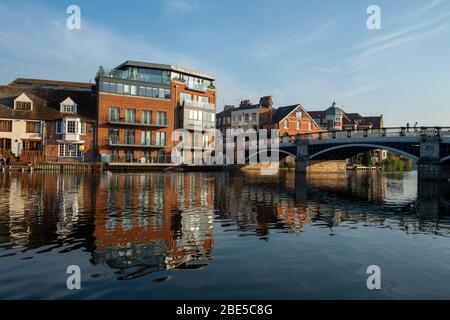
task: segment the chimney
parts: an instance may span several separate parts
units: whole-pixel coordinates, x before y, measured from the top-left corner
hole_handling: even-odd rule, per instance
[[[260,106],[264,108],[272,108],[273,106],[272,96],[265,96],[260,98]]]
[[[225,105],[224,107],[224,111],[231,110],[235,108],[235,106],[233,105]]]
[[[246,99],[247,100],[242,100],[240,103],[240,107],[250,106],[251,104],[250,100]]]

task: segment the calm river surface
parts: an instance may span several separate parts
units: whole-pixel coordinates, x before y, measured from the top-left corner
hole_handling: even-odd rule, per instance
[[[94,176],[29,173],[7,173],[0,176],[0,299],[210,299],[219,298],[246,299],[361,298],[365,299],[432,298],[450,298],[450,183],[425,183],[418,186],[416,173],[394,174],[369,173],[341,175],[318,175],[307,178],[283,171],[278,176],[264,177],[255,173],[233,172],[207,173],[143,173]],[[369,265],[380,265],[382,286],[380,291],[368,291],[366,270]],[[69,291],[66,286],[68,265],[78,265],[81,269],[81,290]]]

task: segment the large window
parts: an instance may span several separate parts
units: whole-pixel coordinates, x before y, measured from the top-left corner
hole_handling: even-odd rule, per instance
[[[151,145],[151,131],[142,131],[141,136],[141,144],[144,145]]]
[[[112,122],[118,122],[119,120],[120,112],[119,108],[115,107],[110,107],[109,110],[109,120]]]
[[[41,123],[39,122],[32,122],[28,121],[26,124],[26,132],[29,133],[40,133],[41,131]]]
[[[75,121],[67,121],[67,129],[66,133],[72,134],[76,134],[77,132],[77,122]]]
[[[160,146],[166,146],[166,132],[156,132],[156,138],[155,145]]]
[[[289,128],[289,124],[288,120],[284,120],[284,128],[287,129]]]
[[[142,118],[141,120],[143,124],[151,124],[152,122],[152,111],[149,111],[145,110],[143,111],[142,112]]]
[[[166,112],[157,112],[157,116],[156,123],[158,125],[167,125],[167,121]]]
[[[120,143],[119,130],[120,129],[109,129],[108,135],[109,137],[109,144],[118,144]]]
[[[123,94],[132,95],[137,95],[147,97],[159,98],[166,99],[170,99],[171,95],[170,93],[170,89],[150,87],[148,86],[139,86],[127,84],[119,83],[107,82],[103,82],[101,88],[103,92]],[[70,112],[69,110],[65,112]]]
[[[125,130],[124,134],[125,138],[125,144],[134,145],[135,143],[135,131],[133,130]]]
[[[81,145],[79,144],[59,144],[59,156],[62,157],[76,158],[80,158],[82,155],[80,148]]]
[[[12,121],[7,120],[4,120],[0,121],[0,132],[12,132]]]
[[[136,110],[134,109],[126,109],[125,112],[125,122],[130,123],[136,123]]]

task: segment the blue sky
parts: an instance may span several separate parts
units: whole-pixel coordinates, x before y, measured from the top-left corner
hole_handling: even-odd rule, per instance
[[[17,77],[32,77],[78,81],[93,80],[98,66],[113,67],[126,60],[138,60],[173,64],[210,73],[217,79],[219,110],[226,104],[237,104],[242,98],[249,98],[256,102],[261,95],[273,95],[276,106],[300,103],[308,110],[324,109],[335,99],[346,111],[372,115],[384,114],[387,127],[417,122],[421,125],[450,125],[450,0],[401,0],[391,1],[371,0],[321,1],[281,0],[186,0],[118,1],[36,0],[30,1],[0,0],[0,83],[6,83]],[[76,3],[82,10],[82,30],[69,31],[66,27],[66,7]],[[381,7],[382,30],[371,30],[366,28],[367,8],[371,3]]]

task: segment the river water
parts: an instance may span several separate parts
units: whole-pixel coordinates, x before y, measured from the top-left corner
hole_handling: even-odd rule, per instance
[[[7,173],[0,176],[0,299],[310,299],[349,298],[366,299],[450,299],[450,183],[417,183],[417,173],[352,173],[341,175],[296,176],[293,172],[282,171],[276,176],[261,176],[256,172],[187,173],[121,173],[103,176],[30,173]],[[68,290],[66,269],[71,265],[79,266],[81,273],[81,290]],[[367,286],[367,268],[373,264],[381,269],[381,290],[369,290]]]

